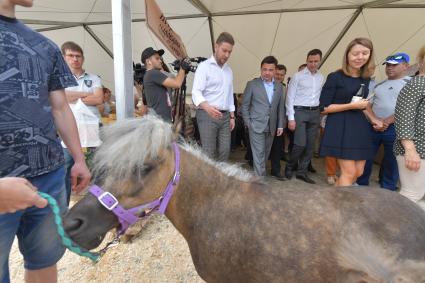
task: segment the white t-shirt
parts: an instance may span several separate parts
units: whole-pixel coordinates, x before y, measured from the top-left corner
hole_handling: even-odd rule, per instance
[[[102,88],[101,80],[99,76],[92,74],[84,72],[80,77],[75,77],[76,81],[77,79],[78,86],[73,87],[69,87],[64,90],[68,91],[87,92],[94,93],[95,89],[100,88]],[[101,115],[97,107],[92,105],[86,105],[97,117],[101,118]]]

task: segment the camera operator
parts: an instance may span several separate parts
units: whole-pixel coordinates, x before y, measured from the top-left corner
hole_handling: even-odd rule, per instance
[[[190,62],[186,60],[181,61],[181,67],[176,77],[175,78],[169,77],[161,71],[162,67],[161,55],[165,54],[163,50],[155,50],[151,47],[145,49],[142,53],[141,59],[147,70],[143,80],[144,91],[148,108],[152,109],[164,120],[168,122],[172,122],[171,106],[171,102],[168,90],[168,88],[180,88],[184,80],[186,74],[191,68]]]

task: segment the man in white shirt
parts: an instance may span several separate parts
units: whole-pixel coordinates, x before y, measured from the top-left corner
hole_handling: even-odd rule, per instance
[[[323,75],[318,72],[322,56],[322,52],[316,48],[308,52],[306,61],[307,67],[295,74],[289,83],[287,95],[286,105],[288,120],[288,129],[294,132],[294,143],[290,158],[285,169],[285,174],[288,179],[292,178],[293,174],[293,168],[298,167],[296,177],[308,183],[314,184],[315,182],[307,176],[307,170],[313,154],[315,141],[320,123],[320,116],[319,103],[321,90],[324,79]]]
[[[199,65],[195,73],[192,94],[192,99],[194,104],[197,108],[196,115],[201,139],[202,147],[205,153],[213,159],[218,152],[217,160],[224,161],[228,159],[230,151],[231,139],[231,132],[235,125],[233,89],[233,74],[230,66],[226,63],[230,56],[234,45],[234,39],[228,32],[222,32],[216,40],[214,53],[210,58]]]
[[[103,95],[104,97],[103,88],[99,76],[85,72],[83,68],[84,56],[82,48],[77,44],[73,42],[66,42],[61,46],[61,50],[66,62],[78,83],[78,86],[66,88],[66,96],[69,103],[74,103],[80,98],[86,105],[96,116],[101,117],[100,113],[96,106],[103,103]]]
[[[84,54],[82,48],[76,43],[70,41],[64,43],[61,47],[62,54],[67,64],[75,78],[79,86],[65,88],[65,92],[68,103],[76,103],[79,98],[100,120],[101,116],[97,106],[103,104],[103,96],[104,98],[103,88],[99,76],[85,72],[83,68],[84,58]],[[67,148],[64,148],[65,167],[66,171],[65,181],[67,194],[67,200],[69,204],[71,191],[70,178],[70,172],[74,162]]]
[[[378,127],[375,123],[371,124],[371,128],[373,140],[373,145],[376,153],[382,143],[384,150],[384,156],[381,165],[381,169],[382,175],[379,181],[381,187],[387,189],[395,191],[398,183],[399,175],[396,157],[393,152],[394,143],[396,139],[396,133],[394,124],[395,116],[395,107],[398,96],[401,90],[410,79],[406,74],[409,64],[410,57],[405,53],[397,53],[387,57],[384,63],[386,65],[385,69],[388,79],[376,84],[373,89],[375,95],[366,109],[366,115],[371,122],[378,120],[382,121],[382,127]],[[357,184],[366,186],[369,185],[369,180],[372,170],[372,166],[373,160],[367,160],[365,166],[363,174],[357,180]]]

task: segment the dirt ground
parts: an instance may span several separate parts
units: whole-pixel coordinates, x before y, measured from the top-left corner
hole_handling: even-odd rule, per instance
[[[144,227],[143,232],[130,243],[122,243],[110,249],[98,264],[94,265],[87,259],[78,256],[68,251],[58,264],[59,276],[59,282],[134,282],[153,283],[176,282],[193,283],[204,282],[197,274],[192,262],[187,243],[170,222],[163,216],[153,216]],[[10,257],[10,272],[12,282],[23,282],[23,261],[15,242]],[[319,172],[310,175],[318,184],[325,185],[326,180],[323,159],[313,158],[313,165]],[[241,148],[231,154],[232,162],[240,162],[243,167],[249,168],[243,158],[244,152]],[[284,185],[285,183],[270,178],[269,182],[274,182]],[[294,178],[287,182],[302,182]],[[112,236],[108,234],[104,242],[110,240]],[[372,181],[372,186],[377,186],[376,182]],[[375,174],[372,179],[377,179]]]

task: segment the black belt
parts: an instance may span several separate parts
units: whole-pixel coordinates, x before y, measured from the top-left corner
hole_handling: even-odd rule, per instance
[[[225,113],[229,113],[229,110],[217,110],[220,112],[224,114]],[[204,109],[200,108],[197,110],[206,111]]]
[[[294,106],[294,109],[301,110],[318,110],[319,108],[319,106],[312,106],[314,107],[308,106]]]

